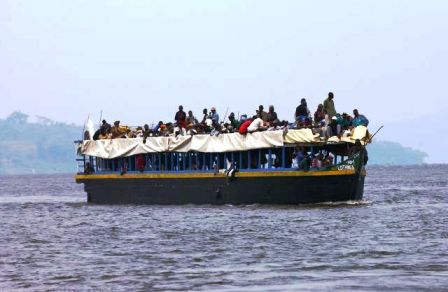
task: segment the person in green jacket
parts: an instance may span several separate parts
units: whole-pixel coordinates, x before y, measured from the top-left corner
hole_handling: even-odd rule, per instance
[[[334,96],[335,95],[331,92],[328,93],[328,97],[323,103],[323,109],[327,111],[328,114],[330,119],[337,114],[336,113],[336,112],[333,100]]]

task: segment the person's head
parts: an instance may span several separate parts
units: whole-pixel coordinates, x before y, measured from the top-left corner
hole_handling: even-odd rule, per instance
[[[306,106],[307,105],[306,100],[307,99],[303,98],[301,100],[301,105],[305,105]]]
[[[114,124],[115,126],[119,126],[120,122],[121,121],[115,121]]]
[[[144,128],[145,131],[149,130],[149,128],[148,124],[146,124],[145,123]]]
[[[275,106],[271,105],[269,107],[269,112],[274,112],[274,107]]]
[[[259,105],[259,112],[263,112],[264,108],[263,105]]]
[[[216,108],[214,107],[212,107],[211,110],[212,113],[215,113],[216,112]]]
[[[353,112],[353,113],[356,118],[359,114],[357,109],[354,109]]]
[[[180,104],[178,108],[180,112],[181,111],[183,110],[183,106],[181,105]]]
[[[331,99],[335,98],[334,97],[334,96],[333,92],[329,92],[328,94],[328,98]]]
[[[105,125],[107,123],[106,120],[102,120],[102,124]]]
[[[208,111],[207,108],[204,108],[203,110],[203,114],[207,114]]]
[[[319,104],[317,109],[320,111],[323,109],[323,104]]]
[[[189,109],[188,114],[190,117],[194,115],[193,114],[191,110],[190,111]]]
[[[235,116],[233,112],[231,112],[229,116],[229,120],[234,120],[235,118]]]

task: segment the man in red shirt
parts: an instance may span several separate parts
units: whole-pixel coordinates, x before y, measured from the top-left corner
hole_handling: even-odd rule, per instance
[[[247,134],[247,130],[250,125],[251,124],[253,120],[249,118],[250,119],[248,119],[241,124],[239,129],[239,133],[243,135],[246,134]]]

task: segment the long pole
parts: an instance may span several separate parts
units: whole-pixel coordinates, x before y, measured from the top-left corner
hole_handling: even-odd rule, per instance
[[[102,118],[102,109],[100,112],[99,127],[100,129],[102,122],[101,124]]]
[[[378,129],[369,139],[368,143],[370,143],[375,135],[385,126],[381,125]]]
[[[229,107],[227,107],[226,112],[222,121],[223,122],[225,122],[226,117],[229,109]]]

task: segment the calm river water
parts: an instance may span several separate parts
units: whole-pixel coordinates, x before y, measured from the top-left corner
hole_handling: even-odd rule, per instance
[[[364,201],[312,206],[139,206],[131,205],[121,206],[87,205],[82,185],[75,185],[72,175],[30,176],[0,176],[0,290],[128,290],[212,290],[235,291],[358,290],[448,290],[448,165],[414,167],[371,167],[368,171]]]

